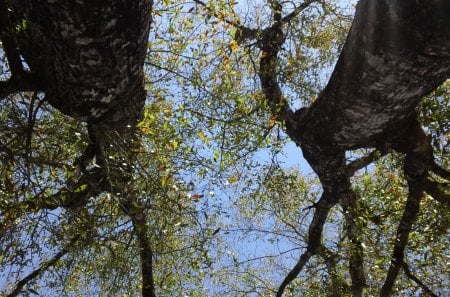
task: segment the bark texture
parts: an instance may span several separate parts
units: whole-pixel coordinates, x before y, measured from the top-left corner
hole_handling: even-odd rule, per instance
[[[275,117],[286,125],[286,131],[290,138],[300,146],[306,159],[317,174],[323,186],[323,195],[315,205],[315,214],[310,224],[306,250],[280,286],[276,296],[282,296],[285,289],[297,276],[311,257],[319,254],[322,248],[322,229],[329,212],[335,205],[340,205],[344,210],[349,239],[353,247],[350,253],[349,267],[352,296],[363,296],[365,286],[364,258],[359,232],[354,219],[359,216],[355,207],[357,198],[351,187],[350,178],[358,169],[368,165],[374,160],[374,153],[347,165],[344,152],[351,149],[374,147],[383,155],[393,149],[405,154],[404,171],[410,186],[410,194],[397,235],[403,241],[394,248],[391,265],[381,296],[389,296],[400,269],[404,268],[403,256],[411,227],[419,211],[418,206],[423,193],[427,192],[438,200],[448,205],[447,196],[427,178],[430,171],[448,180],[449,173],[435,164],[431,145],[417,118],[415,107],[425,95],[429,94],[450,77],[450,2],[445,0],[424,1],[396,0],[361,0],[358,4],[352,26],[328,84],[311,106],[293,111],[284,99],[275,69],[278,63],[277,56],[284,42],[284,25],[304,9],[318,1],[308,1],[287,16],[282,17],[282,2],[271,1],[273,20],[272,25],[263,30],[257,43],[262,53],[260,61],[259,75],[263,92]],[[259,38],[250,33],[257,31],[248,28],[239,28],[247,39]]]
[[[313,104],[294,113],[294,117],[286,120],[288,135],[302,147],[304,155],[321,180],[324,193],[316,208],[316,212],[310,227],[310,236],[321,238],[321,231],[317,226],[315,218],[327,216],[328,210],[318,207],[323,204],[333,205],[339,203],[344,209],[348,209],[349,198],[354,196],[348,179],[355,172],[352,164],[345,164],[345,150],[367,147],[377,147],[383,154],[391,148],[405,154],[404,170],[410,186],[410,195],[396,236],[403,240],[396,245],[392,257],[392,263],[380,296],[389,296],[404,262],[403,257],[411,228],[419,211],[419,202],[426,188],[429,170],[445,177],[445,170],[439,169],[434,162],[432,148],[417,119],[415,108],[423,96],[430,93],[450,77],[450,2],[444,0],[426,1],[392,0],[362,0],[358,3],[354,21],[329,83]],[[352,281],[351,289],[354,296],[363,296],[364,285],[363,251],[358,240],[358,231],[352,222],[357,213],[345,211],[349,235],[355,239],[355,250],[351,252],[349,267]],[[289,282],[301,272],[298,264],[281,285],[277,296],[281,296]],[[309,238],[307,253],[316,254],[319,247],[319,238],[315,242]]]
[[[277,119],[285,123],[287,133],[301,148],[305,157],[320,178],[324,194],[314,206],[315,212],[309,227],[307,249],[280,286],[276,296],[282,296],[285,289],[298,275],[310,258],[323,253],[322,231],[330,210],[338,204],[345,210],[347,230],[354,247],[350,252],[349,270],[352,283],[350,289],[353,296],[363,296],[365,283],[363,253],[355,220],[358,215],[356,207],[357,198],[351,187],[350,177],[360,168],[370,163],[375,156],[371,155],[349,164],[345,163],[345,150],[367,147],[376,147],[384,154],[393,149],[405,154],[404,170],[410,189],[408,201],[396,236],[401,239],[394,247],[391,264],[381,296],[390,296],[398,274],[403,269],[407,276],[411,275],[403,258],[412,224],[420,211],[420,199],[425,191],[441,202],[449,205],[450,197],[428,176],[430,171],[449,181],[450,173],[435,164],[430,143],[417,119],[414,109],[423,96],[431,92],[450,76],[450,2],[446,0],[361,0],[358,4],[353,24],[329,83],[312,105],[294,112],[285,101],[277,79],[278,54],[284,42],[285,25],[309,6],[319,1],[307,0],[286,16],[282,15],[282,1],[272,0],[273,22],[265,29],[257,30],[231,23],[239,29],[238,42],[254,38],[262,53],[258,73],[264,95]],[[6,1],[0,0],[0,35],[12,73],[11,79],[0,83],[0,95],[29,90],[44,91],[48,102],[62,112],[88,124],[91,143],[79,163],[83,166],[95,157],[101,168],[86,173],[79,183],[90,185],[85,194],[94,195],[101,191],[126,191],[130,177],[129,173],[133,158],[125,153],[134,140],[134,126],[141,117],[145,99],[143,65],[146,51],[152,0],[112,0],[107,3],[100,1],[10,0],[12,14],[5,13]],[[144,296],[154,296],[152,272],[152,252],[139,205],[132,207],[134,197],[123,197],[124,213],[132,219],[141,248]],[[72,205],[71,196],[62,193],[40,208]],[[18,52],[24,57],[31,71],[25,71],[18,59]],[[110,161],[109,156],[119,154],[117,161]]]
[[[12,1],[13,16],[17,24],[23,26],[17,37],[21,53],[24,57],[32,72],[36,73],[45,86],[46,99],[61,112],[83,121],[108,123],[114,128],[136,123],[142,112],[145,99],[143,84],[143,65],[147,48],[147,41],[149,30],[151,2],[146,0],[134,1],[117,0],[109,1],[107,5],[101,1]]]
[[[0,98],[21,91],[39,91],[45,93],[45,100],[56,109],[73,118],[87,123],[90,142],[84,153],[74,164],[81,166],[81,174],[73,189],[64,188],[52,196],[28,200],[23,203],[31,206],[34,212],[45,209],[84,207],[89,198],[105,191],[115,194],[123,207],[123,214],[131,218],[140,247],[142,278],[142,296],[155,296],[152,266],[152,244],[148,235],[143,209],[135,210],[139,203],[134,196],[132,177],[135,156],[131,150],[140,144],[135,135],[136,125],[142,118],[146,97],[143,66],[146,55],[153,0],[70,1],[64,0],[0,0],[0,35],[11,72],[10,80],[0,83]],[[24,58],[30,70],[25,70],[19,56]]]
[[[91,143],[78,163],[83,167],[94,159],[100,167],[93,170],[90,185],[97,188],[97,192],[105,191],[120,192],[124,185],[129,179],[129,172],[132,166],[131,156],[126,154],[136,143],[134,138],[135,126],[142,116],[145,98],[143,66],[147,48],[152,2],[148,0],[125,1],[121,0],[109,1],[107,5],[101,1],[29,1],[11,1],[11,19],[15,27],[19,28],[15,35],[19,51],[28,65],[31,73],[44,92],[46,101],[64,114],[87,123]]]
[[[450,75],[450,3],[446,1],[377,1],[359,1],[353,24],[330,81],[319,97],[308,110],[301,124],[300,139],[305,143],[314,143],[314,147],[328,147],[344,149],[351,149],[363,147],[373,147],[386,142],[386,137],[395,134],[399,124],[404,125],[407,119],[413,116],[414,108],[423,96],[428,94],[445,81]]]

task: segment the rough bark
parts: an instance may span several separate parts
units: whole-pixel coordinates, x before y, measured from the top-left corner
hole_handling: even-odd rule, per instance
[[[306,1],[293,12],[283,18],[281,2],[270,1],[274,14],[273,23],[264,30],[255,30],[239,25],[240,39],[255,39],[262,52],[259,73],[262,88],[275,116],[286,125],[287,134],[302,148],[305,157],[320,178],[324,193],[315,206],[315,213],[309,229],[306,251],[281,285],[276,296],[281,296],[285,288],[300,272],[309,259],[320,252],[323,226],[331,208],[338,204],[351,208],[350,198],[355,197],[350,184],[351,175],[370,158],[350,164],[345,163],[345,150],[374,146],[384,152],[391,148],[406,154],[404,169],[410,185],[419,184],[410,194],[415,203],[411,209],[407,206],[398,232],[403,241],[393,251],[391,270],[382,293],[388,295],[403,264],[403,256],[412,224],[419,210],[416,206],[424,190],[447,204],[450,198],[437,185],[427,179],[428,170],[448,179],[449,173],[436,166],[428,139],[417,121],[414,109],[423,96],[431,92],[450,76],[450,3],[446,0],[362,0],[358,3],[354,21],[330,81],[318,98],[311,106],[294,112],[285,101],[276,75],[277,57],[284,41],[284,25],[315,1]],[[10,80],[0,84],[0,95],[33,89],[45,91],[47,101],[63,113],[88,123],[91,142],[79,164],[84,165],[88,159],[96,158],[102,170],[89,173],[93,180],[89,187],[115,192],[123,187],[129,178],[121,165],[129,156],[121,155],[117,162],[110,163],[108,157],[122,151],[123,147],[133,142],[134,126],[141,116],[145,98],[143,83],[143,70],[152,1],[139,0],[131,1],[119,0],[111,1],[106,5],[100,1],[73,1],[13,0],[11,20],[21,28],[16,36],[10,36],[11,21],[5,18],[0,23],[1,38],[8,47],[7,57],[13,72]],[[151,247],[142,229],[145,224],[136,217],[139,213],[128,214],[132,217],[141,245],[143,258],[142,265],[148,286],[152,286],[151,271]],[[353,294],[362,295],[364,284],[364,274],[358,248],[351,256],[352,288]],[[24,72],[18,63],[15,41],[32,72]],[[347,217],[348,227],[358,246],[356,230],[352,226],[353,215]]]
[[[123,174],[131,165],[121,166],[130,156],[121,156],[120,151],[128,151],[122,146],[128,147],[134,143],[134,126],[141,119],[146,96],[143,83],[144,79],[143,67],[147,48],[152,2],[148,0],[131,1],[117,0],[106,3],[99,1],[30,1],[11,1],[12,20],[19,29],[15,36],[20,50],[32,73],[39,81],[45,94],[46,101],[64,114],[88,123],[91,142],[90,147],[86,152],[83,161],[87,162],[95,157],[102,170],[97,176],[97,182],[102,190],[114,191],[121,189],[120,185],[115,186],[119,180],[128,180]],[[14,92],[18,89],[9,88]]]
[[[447,29],[450,24],[450,4],[446,1],[380,1],[368,0],[359,2],[353,24],[334,71],[328,84],[318,98],[310,107],[297,111],[295,127],[288,127],[288,134],[301,145],[304,155],[325,184],[334,183],[335,174],[329,177],[330,169],[323,158],[338,160],[329,156],[346,150],[364,147],[376,147],[383,148],[390,145],[393,139],[402,139],[411,119],[415,118],[414,108],[423,96],[432,91],[450,76],[450,34]]]
[[[358,4],[353,24],[334,71],[327,86],[311,106],[295,112],[294,125],[287,121],[287,131],[290,137],[300,144],[305,157],[318,175],[326,193],[345,203],[345,197],[337,191],[339,185],[345,185],[345,179],[355,171],[344,163],[343,154],[346,150],[367,147],[375,147],[384,151],[389,147],[406,154],[405,163],[405,173],[410,183],[422,185],[428,171],[436,167],[434,163],[432,149],[428,139],[416,119],[415,107],[422,97],[430,93],[450,76],[450,3],[446,1],[418,1],[398,0],[392,1],[362,0]],[[409,206],[405,205],[405,215],[398,232],[403,239],[402,245],[396,245],[393,255],[391,268],[382,291],[382,296],[389,295],[399,271],[410,229],[419,210],[414,208],[415,215],[409,215]],[[361,295],[364,284],[361,258],[358,251],[351,255],[350,265],[352,276],[352,294]],[[410,193],[418,202],[425,188],[421,186],[412,188],[414,193]],[[346,186],[343,192],[352,193],[350,186]],[[279,295],[285,289],[281,285]],[[358,264],[353,263],[352,258],[357,260]]]
[[[412,115],[415,107],[422,97],[432,91],[450,76],[450,34],[448,28],[450,24],[450,3],[444,0],[438,1],[378,1],[370,0],[359,2],[353,24],[330,81],[319,97],[308,110],[301,124],[301,140],[306,143],[314,143],[314,147],[330,147],[334,150],[339,149],[350,149],[375,146],[386,141],[388,135]]]
[[[349,179],[358,169],[372,161],[375,153],[349,164],[345,163],[345,152],[352,149],[374,147],[384,154],[393,149],[405,154],[404,170],[408,180],[422,184],[419,188],[414,188],[411,194],[419,200],[423,191],[434,192],[439,201],[446,201],[445,195],[429,182],[425,182],[429,170],[447,179],[449,174],[434,163],[432,148],[417,118],[415,108],[419,101],[450,77],[450,2],[444,0],[426,1],[392,0],[361,0],[357,5],[355,18],[329,83],[312,105],[293,112],[285,101],[274,70],[277,66],[277,55],[284,41],[281,2],[272,1],[273,21],[271,26],[263,30],[258,44],[262,52],[259,73],[262,89],[274,115],[286,125],[286,132],[301,148],[305,157],[320,179],[323,187],[323,195],[315,206],[316,212],[310,225],[307,250],[281,284],[276,296],[281,296],[285,288],[300,272],[310,257],[317,254],[320,246],[323,224],[332,206],[339,204],[346,210],[351,206],[349,197],[355,197]],[[355,296],[362,295],[365,284],[361,247],[351,251],[349,267],[352,278],[352,291]],[[392,269],[383,293],[388,294],[401,266],[397,256],[403,253],[410,233],[401,231],[404,244],[394,249]],[[356,247],[360,246],[353,219],[350,211],[347,218],[348,229],[353,238],[349,238]],[[405,215],[402,225],[410,226],[414,223],[415,215]],[[409,212],[407,204],[404,212]]]
[[[149,29],[151,2],[146,0],[134,1],[117,0],[108,2],[107,6],[103,1],[12,1],[13,14],[16,22],[23,25],[17,37],[21,53],[32,71],[37,74],[45,86],[45,93],[47,101],[62,112],[72,117],[88,122],[105,122],[115,127],[124,127],[128,124],[135,124],[140,117],[145,99],[143,84],[143,65],[146,53]]]
[[[130,201],[133,165],[136,160],[131,149],[139,145],[135,135],[136,125],[142,118],[146,95],[144,88],[144,61],[146,56],[153,0],[136,0],[88,1],[0,0],[0,35],[11,72],[10,79],[0,83],[0,99],[17,92],[30,91],[44,92],[46,102],[68,116],[87,123],[90,142],[84,153],[75,163],[81,167],[82,174],[76,185],[78,189],[63,189],[53,196],[28,200],[22,204],[32,211],[47,209],[81,207],[92,197],[106,191],[113,193],[125,204]],[[123,212],[131,218],[137,234],[141,252],[143,287],[142,296],[156,296],[153,280],[151,243],[148,237],[144,213],[123,208]],[[21,55],[28,65],[29,71],[21,64]]]

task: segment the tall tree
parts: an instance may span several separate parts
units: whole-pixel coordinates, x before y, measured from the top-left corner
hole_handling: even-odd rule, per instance
[[[450,36],[447,29],[450,21],[450,4],[446,1],[423,2],[362,0],[358,3],[353,23],[328,84],[313,103],[294,112],[283,94],[276,69],[280,65],[278,56],[286,39],[286,28],[292,19],[317,1],[305,1],[284,15],[282,1],[268,1],[272,12],[272,23],[264,29],[254,29],[229,20],[237,29],[236,42],[254,40],[261,51],[258,74],[261,82],[261,88],[274,116],[286,125],[286,133],[302,150],[304,156],[318,176],[322,184],[323,194],[315,204],[315,213],[309,228],[306,250],[281,284],[276,296],[281,296],[286,288],[299,274],[312,256],[323,250],[322,237],[323,228],[331,209],[337,204],[343,208],[347,225],[347,234],[352,247],[349,259],[349,270],[352,281],[351,290],[353,296],[362,296],[366,284],[364,268],[364,252],[361,241],[360,231],[356,224],[358,213],[357,206],[358,202],[350,180],[357,170],[370,164],[374,159],[376,152],[350,163],[346,162],[346,151],[362,148],[375,148],[382,155],[395,151],[405,154],[404,171],[409,187],[408,199],[399,225],[390,268],[381,292],[382,297],[391,295],[394,283],[401,269],[409,273],[404,257],[404,252],[412,226],[418,215],[420,202],[425,192],[441,203],[449,205],[448,195],[439,190],[439,184],[431,179],[429,174],[433,173],[445,179],[450,174],[436,164],[430,142],[417,119],[416,106],[424,96],[430,93],[450,77]]]
[[[1,85],[2,99],[15,92],[26,91],[44,92],[45,96],[43,100],[61,112],[79,121],[86,122],[89,135],[89,143],[83,154],[74,163],[81,173],[73,185],[62,189],[51,197],[28,199],[21,203],[32,205],[34,212],[44,209],[71,208],[85,205],[90,197],[106,192],[112,193],[118,197],[123,212],[130,217],[138,239],[141,252],[142,286],[142,296],[155,296],[152,266],[153,257],[143,207],[137,199],[131,179],[136,160],[131,152],[139,146],[136,135],[136,125],[142,118],[146,97],[143,68],[147,47],[153,1],[113,1],[108,3],[96,2],[91,3],[58,1],[5,1],[0,6],[2,16],[1,33],[4,50],[10,66],[11,77]],[[65,248],[54,257],[59,258],[67,252],[69,248]],[[25,70],[20,57],[23,57],[29,68]],[[22,284],[18,286],[11,296],[20,292]]]
[[[302,148],[303,154],[319,177],[324,192],[315,206],[316,212],[309,228],[308,246],[306,251],[281,285],[277,294],[281,296],[286,286],[297,276],[311,256],[318,253],[321,247],[321,236],[324,224],[331,208],[339,203],[345,211],[348,236],[353,245],[349,266],[352,283],[352,295],[362,296],[365,283],[363,260],[363,251],[355,222],[357,215],[356,209],[357,201],[349,180],[355,171],[370,160],[371,156],[346,164],[345,151],[359,148],[374,147],[384,154],[391,149],[405,154],[404,170],[409,186],[408,200],[397,233],[398,240],[394,248],[391,265],[381,295],[390,295],[397,275],[404,265],[404,250],[407,244],[409,233],[419,211],[419,206],[423,193],[427,192],[442,203],[449,204],[445,194],[436,191],[437,185],[429,179],[429,171],[446,178],[450,175],[435,164],[431,144],[417,120],[415,108],[422,98],[434,90],[450,77],[450,34],[445,28],[450,24],[450,4],[446,1],[423,2],[397,1],[379,1],[363,0],[358,3],[353,23],[330,81],[317,99],[311,106],[293,112],[283,98],[274,69],[277,64],[277,56],[283,44],[284,38],[283,26],[293,14],[282,16],[282,2],[272,1],[273,23],[261,32],[260,47],[262,51],[259,72],[261,86],[278,119],[286,123],[288,136]],[[315,1],[306,1],[293,13],[294,15]],[[256,37],[248,27],[241,32],[249,32],[245,37]]]
[[[294,26],[311,28],[311,44],[330,43],[329,39],[315,36],[314,12],[301,23],[296,20],[310,9],[329,13],[335,8],[324,1],[309,0],[301,2],[266,1],[270,17],[264,21],[264,27],[256,29],[239,20],[234,10],[236,1],[195,2],[195,7],[174,5],[160,25],[169,27],[164,33],[154,28],[155,52],[170,53],[164,64],[157,55],[145,61],[153,1],[76,2],[56,1],[0,1],[0,37],[9,68],[9,77],[0,83],[0,98],[5,109],[5,141],[0,142],[2,165],[1,233],[6,258],[25,267],[25,252],[42,251],[32,239],[28,247],[19,249],[13,235],[34,234],[33,226],[25,227],[20,218],[44,215],[46,222],[40,233],[59,250],[15,285],[10,296],[21,294],[27,284],[65,259],[68,265],[78,257],[82,267],[73,266],[72,276],[103,267],[111,275],[117,270],[133,271],[134,255],[139,254],[141,284],[129,279],[129,287],[141,287],[143,296],[174,293],[175,283],[184,289],[197,286],[212,262],[204,246],[222,231],[202,227],[211,221],[211,214],[204,210],[199,217],[191,199],[201,199],[204,194],[188,193],[190,187],[177,180],[174,171],[182,172],[187,165],[197,162],[196,175],[201,179],[209,169],[223,171],[227,164],[237,163],[261,146],[277,122],[282,124],[289,138],[301,148],[306,159],[320,179],[322,190],[320,198],[306,190],[304,181],[270,168],[259,186],[251,185],[245,191],[265,189],[257,198],[267,193],[280,201],[269,200],[270,215],[293,231],[295,240],[306,242],[306,248],[297,263],[285,277],[276,293],[279,297],[311,263],[324,263],[331,281],[330,290],[336,295],[350,292],[355,296],[362,296],[368,283],[364,255],[373,251],[363,248],[367,237],[364,218],[368,216],[378,227],[380,216],[369,214],[379,202],[403,212],[394,235],[389,268],[381,290],[381,297],[391,295],[400,271],[430,295],[435,293],[411,271],[404,253],[425,192],[445,207],[450,204],[442,181],[450,179],[450,174],[436,164],[432,144],[419,123],[416,107],[424,97],[443,83],[450,76],[450,5],[448,1],[362,0],[357,4],[355,17],[329,83],[310,105],[294,111],[287,99],[300,93],[285,91],[284,83],[294,85],[303,80],[289,81],[290,72],[305,69],[303,51],[295,45]],[[404,154],[403,171],[407,185],[405,206],[378,199],[377,192],[382,182],[367,175],[351,179],[359,169],[366,167],[380,156]],[[331,249],[323,236],[325,224],[339,209],[345,225],[341,235],[347,239],[348,247]],[[165,87],[166,73],[177,73],[181,91],[191,101],[170,103],[163,97],[176,90]],[[302,207],[315,210],[306,233],[293,223],[308,218],[297,211]],[[346,160],[347,152],[361,148],[376,148],[372,153],[350,162]],[[153,83],[148,87],[155,99],[145,108],[144,81],[161,81],[160,89]],[[394,198],[400,199],[399,178],[386,176]],[[197,258],[181,264],[177,274],[188,275],[188,286],[173,271],[181,261],[166,256]],[[213,39],[228,32],[232,38],[210,44],[204,39],[193,40],[195,35]],[[238,169],[227,173],[226,185],[237,183],[241,178]],[[175,23],[184,7],[186,15],[199,14],[202,18]],[[144,62],[160,68],[150,78],[144,78]],[[339,270],[342,259],[348,262],[349,286]],[[253,73],[259,77],[260,91],[247,86]],[[38,135],[48,143],[48,148],[40,148],[33,134]],[[211,59],[198,56],[211,50],[221,53]],[[54,210],[64,213],[56,222],[48,217]],[[381,161],[376,168],[381,172],[388,172],[389,165]],[[295,48],[296,56],[284,56],[286,46]],[[314,206],[306,207],[304,201],[292,202],[300,194]],[[179,61],[185,58],[184,51],[191,51],[192,57],[182,66]],[[208,149],[208,142],[217,141],[219,149]],[[212,100],[196,102],[194,93]],[[280,204],[296,210],[294,215],[281,208]],[[71,148],[57,148],[61,142],[71,143]],[[95,264],[89,264],[92,250],[96,256]],[[196,26],[205,28],[201,34],[194,34]],[[242,265],[233,253],[233,266]],[[66,114],[69,118],[51,112],[52,108]],[[77,132],[69,139],[66,134],[75,128]],[[370,199],[361,196],[361,192],[370,193]],[[240,48],[245,55],[235,54]],[[168,8],[173,2],[164,1]]]

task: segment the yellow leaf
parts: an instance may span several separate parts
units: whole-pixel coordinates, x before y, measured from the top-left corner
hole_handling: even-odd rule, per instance
[[[228,180],[228,181],[230,184],[235,183],[240,179],[236,176],[232,176],[234,177],[230,177]]]
[[[236,40],[231,40],[229,44],[229,48],[234,52],[236,52],[238,49],[238,44]]]

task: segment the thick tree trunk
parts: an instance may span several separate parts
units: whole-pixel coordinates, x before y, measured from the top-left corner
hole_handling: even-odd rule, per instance
[[[374,147],[386,141],[390,135],[401,133],[400,125],[405,125],[409,118],[413,116],[414,109],[421,98],[431,92],[450,76],[450,2],[446,0],[424,1],[394,0],[362,0],[358,4],[354,21],[330,81],[319,97],[307,111],[301,124],[301,141],[316,147],[345,150],[363,147]]]
[[[144,106],[145,96],[143,85],[143,66],[147,48],[150,17],[151,1],[145,0],[131,1],[121,0],[107,1],[71,1],[18,0],[13,2],[13,13],[16,23],[22,27],[18,36],[20,51],[33,72],[37,74],[45,86],[46,99],[60,111],[72,117],[89,122],[102,122],[110,124],[114,128],[134,124],[140,117]]]
[[[61,112],[80,121],[87,122],[90,143],[83,155],[75,163],[81,166],[82,175],[78,182],[87,190],[75,192],[80,195],[59,193],[46,204],[36,200],[36,209],[81,206],[91,197],[105,191],[111,192],[120,200],[124,214],[129,216],[133,223],[140,247],[142,278],[142,296],[155,296],[155,289],[153,279],[152,252],[142,208],[136,209],[139,202],[134,200],[132,178],[135,156],[131,150],[140,144],[135,135],[136,125],[142,117],[146,98],[144,87],[144,62],[148,46],[148,38],[151,18],[152,0],[71,1],[63,0],[10,0],[10,8],[4,0],[0,0],[0,12],[9,17],[0,23],[2,41],[7,39],[10,51],[6,54],[11,66],[12,78],[0,86],[0,95],[6,95],[15,91],[43,91],[47,102]],[[30,73],[24,70],[18,58],[18,52],[23,56],[30,69]],[[11,30],[11,26],[19,28],[18,32]],[[85,166],[95,160],[95,166]],[[12,13],[8,16],[9,7]]]
[[[134,138],[135,126],[142,116],[146,95],[144,88],[144,76],[143,67],[147,49],[152,4],[151,0],[114,0],[107,3],[100,1],[70,1],[18,0],[12,1],[12,18],[19,30],[16,37],[20,52],[29,66],[31,71],[39,80],[45,92],[46,100],[54,107],[63,113],[76,119],[87,122],[91,143],[80,163],[83,167],[95,158],[100,168],[92,176],[91,186],[98,188],[96,192],[103,191],[120,192],[129,179],[132,162],[129,152],[131,147],[137,145]]]
[[[269,80],[270,71],[265,71],[262,85],[268,101],[274,105],[281,103],[282,108],[275,109],[279,119],[286,122],[287,133],[302,149],[304,156],[321,180],[324,192],[316,207],[314,218],[310,226],[307,252],[301,256],[298,262],[280,286],[277,296],[281,296],[285,288],[300,272],[307,259],[318,252],[322,226],[318,226],[318,218],[326,218],[329,210],[319,207],[324,204],[331,207],[338,203],[346,207],[346,195],[354,195],[348,179],[355,173],[355,163],[367,164],[372,157],[364,158],[353,164],[345,164],[345,150],[374,146],[384,152],[391,148],[405,154],[404,173],[410,183],[423,185],[413,192],[414,201],[419,201],[427,183],[428,170],[447,178],[449,174],[434,163],[432,148],[417,119],[415,108],[423,96],[430,93],[450,77],[450,0],[419,1],[403,0],[362,0],[358,3],[354,21],[334,71],[327,86],[312,105],[292,113],[280,99],[281,95],[275,97],[268,91],[277,89],[276,79]],[[418,210],[406,204],[404,219],[398,233],[403,239],[402,244],[396,245],[391,266],[382,295],[388,296],[403,264],[402,257],[410,231]],[[352,279],[352,291],[355,296],[362,295],[364,286],[364,270],[362,258],[356,249],[350,260],[350,272]],[[348,227],[352,228],[352,219],[359,214],[346,212]],[[438,197],[444,197],[442,193],[433,193]],[[277,56],[272,47],[273,57]]]

